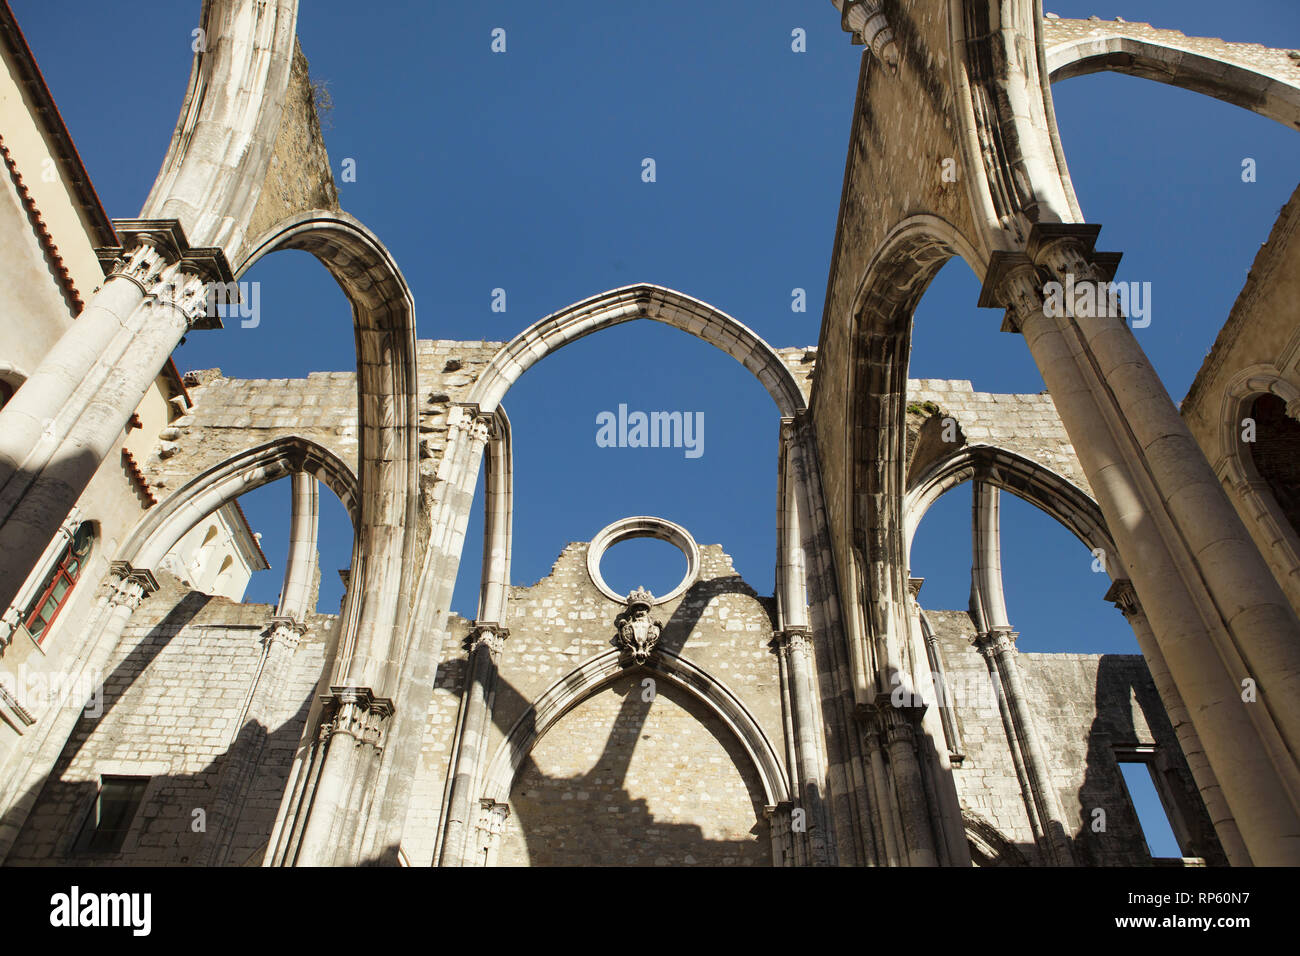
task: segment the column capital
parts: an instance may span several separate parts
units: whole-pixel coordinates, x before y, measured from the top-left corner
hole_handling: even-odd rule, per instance
[[[779,629],[774,631],[768,645],[774,653],[780,654],[791,652],[806,653],[812,650],[812,632],[810,627],[801,625]]]
[[[1015,651],[1019,633],[1009,628],[996,627],[984,632],[975,634],[969,638],[969,642],[982,654],[986,656],[990,654]]]
[[[323,722],[320,735],[322,740],[340,734],[353,737],[356,742],[369,744],[376,749],[381,749],[388,719],[395,709],[391,699],[375,697],[372,688],[344,685],[329,687],[330,693],[321,697],[326,707],[326,716]]]
[[[876,0],[832,0],[841,13],[841,29],[850,34],[852,45],[867,45],[876,58],[893,74],[898,74],[899,52],[891,26]]]
[[[277,616],[270,617],[263,632],[263,643],[269,648],[278,642],[284,644],[291,653],[295,651],[309,630],[307,624],[291,616]]]
[[[121,278],[136,284],[146,296],[153,297],[156,305],[172,305],[183,315],[189,328],[221,328],[220,318],[208,306],[208,291],[214,283],[224,284],[228,288],[235,288],[234,276],[223,251],[217,247],[191,247],[177,219],[120,219],[113,222],[122,245],[95,249],[96,254],[107,278]]]
[[[133,612],[145,598],[159,590],[159,585],[152,572],[147,569],[133,567],[128,561],[115,560],[110,563],[109,585],[111,590],[109,601],[110,606],[126,606]]]
[[[1102,599],[1110,602],[1128,618],[1132,618],[1142,613],[1141,603],[1131,581],[1125,578],[1117,578],[1113,582]]]
[[[907,584],[908,591],[913,600],[918,600],[919,594],[926,578],[920,577],[908,577]]]
[[[500,657],[504,649],[505,641],[510,637],[510,629],[493,622],[474,622],[463,644],[466,651],[472,653],[476,647],[481,645],[486,647],[491,654],[494,660]]]
[[[1072,271],[1078,280],[1108,281],[1115,275],[1122,254],[1096,251],[1096,241],[1102,227],[1098,224],[1080,223],[1035,223],[1025,243],[1025,254],[1039,267],[1058,277]]]
[[[485,444],[493,433],[495,424],[495,413],[482,411],[479,403],[467,403],[455,402],[450,405],[456,412],[449,424],[459,429],[468,437],[475,441]]]
[[[900,694],[883,692],[876,695],[874,703],[858,705],[857,716],[869,736],[876,736],[889,745],[899,741],[913,742],[915,728],[920,722],[929,705],[917,693],[906,693]]]

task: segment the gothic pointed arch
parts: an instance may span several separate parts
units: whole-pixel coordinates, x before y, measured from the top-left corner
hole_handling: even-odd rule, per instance
[[[792,417],[807,406],[795,378],[770,345],[742,323],[710,305],[679,292],[656,285],[642,283],[611,290],[576,303],[543,318],[507,342],[480,377],[468,399],[485,412],[494,409],[517,379],[538,361],[572,341],[611,326],[638,319],[658,321],[695,336],[727,353],[749,369],[765,387],[783,416]]]
[[[488,765],[482,785],[482,798],[503,802],[508,798],[511,786],[525,758],[561,717],[628,669],[622,650],[614,649],[590,659],[548,687],[517,720]],[[776,751],[749,710],[721,681],[683,657],[661,648],[638,666],[647,672],[665,678],[683,689],[708,708],[719,718],[745,750],[758,774],[768,807],[789,802],[791,790],[785,771]]]
[[[261,486],[296,472],[310,473],[337,494],[355,524],[358,516],[360,491],[357,480],[349,467],[330,451],[307,439],[290,436],[245,450],[209,468],[186,483],[145,514],[120,549],[117,558],[137,568],[153,568],[181,538],[206,517],[227,503]]]
[[[1044,22],[1046,64],[1052,82],[1107,71],[1151,80],[1206,95],[1252,111],[1294,129],[1300,128],[1300,75],[1284,50],[1269,50],[1259,46],[1186,36],[1175,30],[1153,29],[1150,24],[1050,19]]]

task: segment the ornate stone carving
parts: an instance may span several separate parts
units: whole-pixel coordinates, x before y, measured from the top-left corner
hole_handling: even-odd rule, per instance
[[[873,0],[832,0],[841,13],[841,25],[843,30],[851,34],[854,43],[867,45],[875,57],[893,73],[898,73],[899,53],[892,29],[879,4]]]
[[[381,750],[388,720],[394,710],[391,700],[375,697],[372,690],[364,687],[335,686],[330,688],[330,694],[324,697],[327,715],[321,728],[320,737],[322,741],[337,735],[351,736],[359,744],[367,744]]]
[[[261,640],[269,652],[277,642],[285,646],[290,654],[294,653],[302,640],[306,635],[308,629],[305,623],[288,616],[273,616],[269,620]]]
[[[1131,618],[1143,612],[1136,592],[1130,580],[1119,578],[1114,581],[1104,596],[1104,600],[1110,601],[1127,618]]]
[[[504,649],[505,643],[510,634],[510,630],[497,624],[488,622],[476,622],[466,639],[464,643],[465,649],[471,653],[480,644],[486,647],[494,659],[499,658]]]
[[[811,631],[808,627],[796,626],[775,631],[769,644],[775,653],[794,653],[809,654],[812,649]]]
[[[628,596],[626,610],[615,619],[617,644],[631,654],[637,664],[644,663],[653,652],[662,632],[662,623],[651,619],[650,614],[654,596],[643,587],[639,587]]]
[[[112,561],[110,567],[109,586],[110,590],[109,603],[111,607],[122,606],[128,607],[131,612],[135,611],[146,597],[158,590],[159,585],[150,571],[146,569],[135,569],[126,561]]]
[[[452,424],[463,433],[465,437],[482,444],[486,443],[491,436],[493,428],[494,414],[482,412],[476,403],[454,403],[454,407],[459,410],[459,416]]]
[[[970,639],[970,643],[984,656],[1002,653],[1014,653],[1018,633],[1010,629],[998,627],[980,634],[973,635]]]
[[[235,288],[234,278],[222,249],[190,247],[178,220],[120,219],[113,222],[122,246],[97,249],[96,253],[108,278],[123,278],[136,284],[154,308],[173,306],[184,318],[188,328],[221,328],[220,318],[209,310],[209,292],[214,283],[225,289]]]

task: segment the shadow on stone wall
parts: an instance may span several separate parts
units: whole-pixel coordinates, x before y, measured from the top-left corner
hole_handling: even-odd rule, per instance
[[[746,784],[755,817],[749,840],[706,840],[700,826],[656,819],[644,798],[633,796],[626,787],[627,772],[654,702],[642,700],[640,679],[651,672],[634,664],[575,704],[575,709],[599,694],[610,690],[622,698],[610,738],[590,771],[567,778],[548,777],[529,756],[524,758],[510,789],[510,804],[531,865],[772,865],[772,850],[761,782],[749,756],[734,735],[722,728],[712,713],[670,682],[662,680],[655,694],[668,697],[697,719],[700,733],[709,733],[721,745]],[[740,594],[760,601],[773,628],[774,601],[760,598],[738,574],[693,583],[663,628],[658,647],[679,655],[709,603],[725,594]],[[532,703],[505,681],[498,682],[493,717],[503,736],[511,733],[499,714],[524,712],[526,721],[533,718]],[[563,797],[565,793],[596,793],[603,798],[595,804]],[[610,647],[616,646],[610,621]]]
[[[127,740],[115,740],[112,715],[124,696],[175,636],[194,620],[213,598],[191,590],[146,634],[104,680],[101,713],[80,715],[49,776],[14,805],[33,807],[4,863],[8,865],[82,866],[187,865],[229,852],[229,864],[259,865],[284,792],[310,704],[310,693],[294,715],[273,731],[251,719],[240,728],[231,747],[194,774],[153,774],[121,853],[75,853],[75,843],[98,792],[98,779],[70,782],[63,777],[94,735],[108,759],[128,765],[140,756]],[[233,817],[222,822],[214,804],[224,770],[239,757],[252,761],[251,783]],[[204,810],[204,829],[196,832],[194,810]],[[19,824],[19,812],[13,809],[0,826]],[[165,762],[170,754],[164,751],[146,758]]]

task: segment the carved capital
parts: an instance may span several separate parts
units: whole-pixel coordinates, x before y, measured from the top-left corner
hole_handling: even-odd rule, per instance
[[[326,715],[320,735],[322,740],[338,735],[350,736],[359,744],[368,744],[377,750],[382,749],[388,721],[394,711],[393,701],[375,697],[371,688],[347,686],[331,686],[329,694],[322,698],[326,706]]]
[[[769,645],[774,652],[780,654],[791,654],[796,653],[807,655],[812,652],[812,634],[811,629],[805,626],[793,626],[773,632]]]
[[[481,645],[486,648],[494,660],[498,659],[503,652],[506,640],[510,637],[510,629],[491,622],[475,622],[464,643],[465,649],[472,654],[475,648]]]
[[[877,0],[833,0],[841,13],[841,28],[851,35],[853,44],[868,46],[876,58],[894,74],[898,73],[899,53],[893,31]]]
[[[510,813],[509,803],[500,802],[490,798],[484,798],[479,801],[480,812],[478,823],[479,828],[491,836],[495,836],[501,832]]]
[[[305,637],[308,630],[307,624],[289,616],[273,616],[269,620],[264,631],[262,640],[264,645],[269,650],[278,643],[286,647],[290,654],[296,651],[301,641]]]
[[[899,742],[912,743],[914,739],[914,729],[926,711],[927,705],[917,694],[882,693],[877,695],[874,704],[859,705],[857,716],[869,740],[874,739],[873,746],[883,743],[887,745]]]
[[[999,627],[970,637],[970,642],[985,658],[991,655],[1014,652],[1018,633],[1008,628]]]
[[[1142,613],[1142,608],[1137,594],[1130,580],[1121,578],[1114,581],[1104,596],[1104,600],[1109,601],[1128,618],[1132,618]]]
[[[484,445],[493,434],[495,415],[491,413],[481,411],[478,403],[453,403],[451,407],[457,411],[452,417],[451,426],[457,429],[467,438]]]
[[[178,219],[153,220],[125,219],[113,221],[122,246],[97,249],[96,253],[107,277],[124,279],[137,285],[154,307],[173,307],[183,316],[188,328],[221,328],[220,318],[209,314],[208,299],[209,286],[214,283],[234,286],[234,277],[222,249],[190,247]]]
[[[158,582],[148,569],[137,569],[125,561],[111,561],[110,566],[109,586],[110,590],[109,603],[111,607],[124,606],[134,613],[145,598],[158,590]]]

